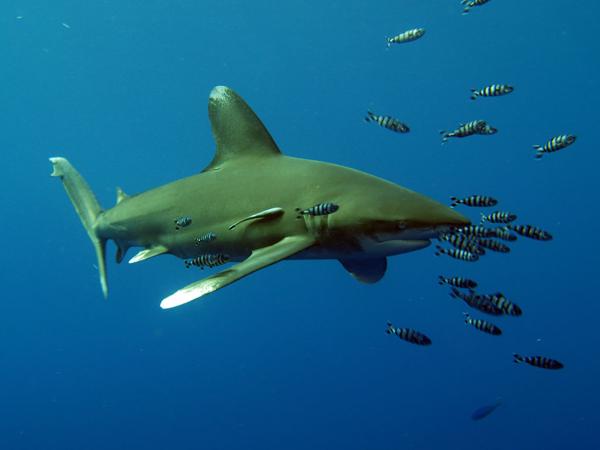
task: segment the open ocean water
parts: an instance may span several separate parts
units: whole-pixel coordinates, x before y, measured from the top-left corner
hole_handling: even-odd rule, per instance
[[[0,148],[2,152],[2,313],[0,317],[0,449],[41,449],[459,449],[463,450],[600,449],[598,237],[598,144],[599,2],[493,0],[463,16],[459,0],[331,1],[55,0],[3,0],[0,5]],[[446,203],[451,195],[488,194],[500,199],[499,207],[519,214],[519,223],[532,223],[554,234],[550,243],[519,238],[509,254],[490,254],[474,264],[434,255],[434,247],[390,258],[387,276],[374,286],[356,283],[336,261],[283,261],[192,304],[163,312],[159,300],[200,276],[169,255],[134,265],[114,263],[114,245],[108,245],[109,300],[102,298],[91,244],[58,180],[50,177],[49,156],[65,156],[81,171],[106,209],[114,204],[116,185],[133,194],[200,171],[212,159],[214,146],[205,107],[211,87],[224,84],[238,91],[263,120],[284,154],[344,164],[385,178]],[[439,274],[474,277],[486,293],[501,290],[524,309],[523,317],[490,318],[505,331],[500,337],[486,335],[463,323],[464,303],[451,299],[437,280]],[[453,139],[441,147],[439,131],[480,117],[499,129],[496,135]],[[434,342],[429,348],[412,345],[384,333],[386,320],[425,332]],[[569,132],[579,138],[571,147],[535,160],[532,145]],[[367,110],[397,117],[412,128],[409,134],[396,134],[363,120]],[[556,358],[566,367],[554,372],[512,362],[512,352]],[[509,96],[469,100],[470,88],[505,82],[516,88]],[[428,31],[417,41],[387,48],[385,38],[419,26]],[[472,412],[499,399],[503,403],[484,420],[472,421]],[[479,209],[458,209],[478,221]]]

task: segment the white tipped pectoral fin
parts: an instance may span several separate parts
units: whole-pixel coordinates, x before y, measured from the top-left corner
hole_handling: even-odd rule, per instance
[[[256,250],[245,260],[221,272],[204,279],[191,284],[177,291],[173,294],[163,299],[160,305],[161,309],[168,309],[176,307],[197,299],[228,285],[254,272],[291,256],[309,247],[314,244],[314,238],[309,236],[294,236],[285,238],[273,245]]]
[[[129,260],[128,263],[131,264],[137,263],[148,259],[168,252],[167,248],[161,245],[159,245],[154,247],[140,251]]]

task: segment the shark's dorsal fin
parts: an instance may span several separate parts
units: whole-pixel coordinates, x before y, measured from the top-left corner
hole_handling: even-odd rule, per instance
[[[160,306],[164,309],[174,308],[199,298],[228,285],[254,272],[291,256],[313,245],[315,241],[313,237],[307,236],[289,236],[270,246],[257,249],[245,260],[221,272],[204,279],[191,284],[179,290],[162,300]]]
[[[218,170],[224,163],[235,158],[250,157],[258,158],[281,155],[280,151],[273,139],[261,121],[249,106],[239,95],[229,88],[224,86],[216,86],[211,92],[209,98],[208,111],[213,134],[216,144],[216,151],[213,160],[205,170]]]
[[[359,259],[341,259],[340,262],[347,271],[356,279],[361,282],[369,284],[375,283],[381,279],[385,274],[387,267],[387,259],[383,257],[381,258]]]
[[[129,197],[121,188],[122,187],[116,187],[116,204],[118,204],[120,203],[125,199]]]
[[[127,263],[131,264],[137,263],[148,259],[168,252],[167,248],[161,245],[157,245],[148,249],[143,250],[139,252],[131,258]]]

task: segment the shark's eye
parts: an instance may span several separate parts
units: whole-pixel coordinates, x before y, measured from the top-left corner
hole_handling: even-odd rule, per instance
[[[402,230],[406,229],[407,227],[407,223],[403,221],[399,221],[401,222],[397,222],[397,229]]]

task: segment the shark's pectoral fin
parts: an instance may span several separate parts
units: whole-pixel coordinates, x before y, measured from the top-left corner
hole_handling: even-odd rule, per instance
[[[271,218],[272,219],[278,217],[282,215],[284,211],[281,207],[275,207],[274,208],[270,208],[266,210],[262,211],[239,220],[228,227],[229,230],[231,230],[241,223],[252,220],[261,219]]]
[[[356,279],[361,282],[370,284],[378,282],[385,274],[387,267],[387,259],[384,257],[381,258],[361,259],[340,259],[340,262],[347,271]]]
[[[228,285],[254,272],[293,255],[309,247],[315,243],[314,238],[309,236],[294,236],[285,238],[273,245],[256,250],[244,261],[221,272],[204,279],[191,284],[179,290],[173,294],[163,299],[160,305],[162,309],[167,309],[179,306],[194,300]]]
[[[139,252],[131,258],[128,262],[131,264],[137,263],[148,259],[168,252],[167,248],[161,245],[157,245],[148,249],[143,250]]]

